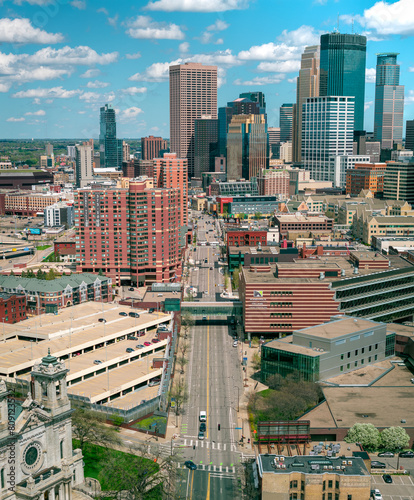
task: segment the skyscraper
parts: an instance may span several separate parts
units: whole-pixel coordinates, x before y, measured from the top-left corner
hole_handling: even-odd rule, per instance
[[[336,96],[308,97],[303,105],[302,124],[302,162],[305,169],[310,171],[311,177],[318,181],[328,181],[335,182],[335,171],[330,158],[341,155],[352,155],[353,149],[354,109],[354,97]]]
[[[218,157],[218,119],[212,119],[209,117],[203,117],[203,118],[195,120],[195,157],[194,176],[200,178],[203,172],[210,172],[214,171],[215,161],[215,157]]]
[[[217,119],[217,66],[206,66],[200,63],[186,63],[182,65],[170,66],[169,71],[170,95],[170,151],[177,153],[178,158],[188,158],[188,174],[190,178],[194,176],[194,121],[204,115],[210,115],[213,119]]]
[[[292,141],[292,133],[293,111],[293,104],[283,104],[280,108],[280,142]]]
[[[409,150],[414,151],[414,120],[407,120],[406,123],[406,128],[405,145],[405,149]]]
[[[292,139],[293,143],[292,150],[293,162],[301,162],[301,145],[302,123],[302,107],[307,97],[315,97],[319,96],[319,80],[320,58],[320,46],[308,46],[305,49],[301,59],[301,67],[297,81],[297,91],[295,115],[294,119],[295,125],[293,129],[293,135]]]
[[[343,34],[336,32],[321,35],[320,60],[320,79],[319,96],[353,96],[355,100],[354,130],[362,131],[364,126],[365,71],[366,61],[366,37],[358,34]]]
[[[77,144],[75,147],[76,176],[76,187],[81,188],[85,187],[89,183],[93,180],[93,149],[91,145],[85,144],[81,145]]]
[[[115,111],[110,104],[105,104],[105,106],[100,108],[100,134],[99,138],[100,142],[100,166],[104,168],[114,168],[121,166],[123,157],[122,140],[117,140],[116,135],[116,120]]]
[[[400,67],[397,63],[397,53],[383,53],[377,55],[374,122],[374,136],[375,140],[380,141],[382,149],[392,149],[394,143],[402,144],[403,126],[404,90],[404,86],[399,85]]]
[[[268,141],[267,126],[264,115],[246,115],[234,115],[228,128],[227,141],[227,176],[228,180],[250,179],[253,177],[257,177],[261,169],[267,168],[268,164]]]
[[[151,160],[160,156],[160,152],[168,150],[168,142],[161,137],[148,136],[150,137],[145,137],[141,138],[141,148],[142,160]]]

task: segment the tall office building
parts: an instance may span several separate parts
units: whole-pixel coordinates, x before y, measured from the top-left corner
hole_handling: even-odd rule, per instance
[[[414,120],[407,120],[406,123],[405,147],[405,149],[409,150],[414,151]]]
[[[301,144],[302,122],[302,106],[307,97],[315,97],[319,96],[319,80],[320,58],[320,46],[307,46],[304,51],[301,58],[301,66],[297,80],[296,103],[292,142],[292,154],[294,162],[301,162]]]
[[[76,187],[81,188],[86,187],[93,179],[93,149],[90,145],[85,144],[81,145],[75,145],[75,171]]]
[[[268,141],[267,126],[264,115],[234,115],[228,127],[227,142],[227,180],[251,179],[258,176],[260,171],[268,167]]]
[[[130,160],[130,146],[127,142],[123,141],[122,142],[122,146],[123,150],[122,159],[123,162],[126,162]]]
[[[353,96],[355,100],[354,130],[360,131],[364,130],[364,107],[365,85],[366,49],[366,37],[358,34],[343,34],[336,32],[321,35],[320,58],[320,77],[319,96]]]
[[[213,119],[209,117],[203,117],[203,118],[195,120],[195,149],[194,172],[194,177],[201,178],[203,172],[210,172],[214,171],[215,165],[215,158],[219,156],[218,151],[218,119]]]
[[[392,149],[395,142],[402,145],[403,127],[404,86],[399,85],[400,67],[397,63],[397,53],[382,53],[377,55],[374,122],[374,136],[375,140],[380,141],[382,149]]]
[[[280,108],[280,142],[292,141],[293,112],[294,104],[283,104]]]
[[[412,205],[414,204],[414,163],[398,162],[388,162],[385,169],[384,178],[384,199],[393,200],[401,200],[406,201]]]
[[[151,160],[160,156],[162,151],[167,151],[168,147],[168,142],[161,137],[148,136],[150,137],[145,137],[141,138],[141,146],[142,160]]]
[[[215,119],[217,118],[217,66],[206,66],[200,63],[186,63],[182,65],[170,66],[169,71],[170,97],[170,151],[177,153],[178,158],[188,158],[188,177],[194,177],[194,130],[195,120],[200,118],[204,115],[208,115]]]
[[[106,104],[105,106],[100,108],[100,134],[99,138],[100,142],[100,168],[116,168],[122,165],[123,152],[122,145],[122,140],[117,140],[116,135],[116,120],[115,111],[110,104]]]
[[[265,96],[263,92],[259,91],[255,91],[253,92],[246,92],[239,94],[240,99],[241,98],[246,98],[254,102],[258,103],[261,109],[261,113],[259,114],[265,114],[266,112],[266,107]]]
[[[353,149],[354,114],[354,97],[338,96],[308,97],[303,105],[302,126],[302,162],[305,169],[310,171],[311,178],[317,181],[325,181],[336,182],[334,165],[332,165],[331,158],[342,155],[352,155]]]

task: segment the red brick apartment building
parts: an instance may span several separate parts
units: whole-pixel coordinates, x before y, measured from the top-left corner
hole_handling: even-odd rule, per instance
[[[26,313],[26,295],[20,295],[3,292],[0,292],[0,322],[3,322],[13,324],[21,321],[27,318]]]
[[[333,230],[333,219],[330,219],[324,216],[307,216],[300,214],[295,214],[291,215],[276,215],[274,218],[275,222],[275,226],[279,228],[280,237],[287,237],[289,232],[296,231],[309,231],[307,232],[323,231],[328,232]]]
[[[168,282],[181,276],[181,263],[179,241],[179,233],[181,217],[182,196],[178,188],[153,188],[153,179],[139,179],[129,181],[129,188],[103,188],[78,190],[75,195],[75,215],[77,262],[77,269],[81,272],[102,272],[116,283],[131,282],[138,287],[154,282]]]
[[[347,170],[346,177],[346,194],[353,196],[358,196],[362,190],[370,190],[374,195],[378,193],[383,193],[384,187],[384,178],[386,167],[386,163],[357,164],[356,162],[354,169]]]
[[[255,246],[259,245],[265,246],[267,243],[267,231],[253,230],[243,229],[226,229],[227,239],[227,246]]]

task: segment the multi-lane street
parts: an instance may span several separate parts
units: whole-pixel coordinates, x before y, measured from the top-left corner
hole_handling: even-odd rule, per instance
[[[234,341],[230,326],[224,320],[222,324],[210,324],[208,319],[200,324],[196,324],[191,331],[189,362],[186,369],[186,381],[190,398],[183,408],[180,432],[180,470],[178,486],[179,497],[183,499],[212,499],[241,498],[239,477],[241,456],[237,446],[243,431],[238,426],[238,412],[243,388],[238,347],[233,346]],[[197,246],[196,251],[190,250],[201,263],[198,271],[192,271],[190,284],[198,287],[199,293],[198,300],[214,302],[222,290],[223,276],[219,271],[218,260],[219,248],[208,246]],[[198,241],[219,240],[216,231],[206,232],[216,226],[213,218],[198,218]],[[204,436],[200,436],[200,411],[205,411],[207,416]],[[188,460],[193,461],[197,466],[196,470],[187,469],[183,463]],[[208,224],[206,220],[214,222]]]

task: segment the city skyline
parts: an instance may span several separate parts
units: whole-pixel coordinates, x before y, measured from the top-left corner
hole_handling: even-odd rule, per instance
[[[319,44],[321,34],[331,32],[339,27],[341,33],[359,33],[367,36],[367,53],[365,97],[365,129],[373,132],[376,52],[398,52],[401,69],[400,83],[405,86],[404,122],[414,118],[414,58],[410,49],[414,32],[414,16],[408,0],[389,2],[357,1],[343,2],[298,0],[294,14],[285,8],[276,10],[272,0],[217,0],[211,1],[157,0],[135,4],[129,1],[122,2],[122,10],[110,3],[91,0],[3,0],[3,16],[0,20],[0,100],[2,111],[0,134],[3,139],[36,138],[99,138],[99,108],[110,102],[117,112],[118,138],[138,138],[150,135],[169,137],[168,66],[192,62],[218,66],[218,107],[224,106],[244,92],[261,91],[266,97],[269,127],[279,127],[279,109],[282,104],[296,101],[296,78],[299,73],[301,56],[306,46]]]

